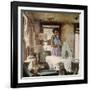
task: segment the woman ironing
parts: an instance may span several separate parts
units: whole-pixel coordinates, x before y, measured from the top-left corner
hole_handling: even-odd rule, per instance
[[[59,32],[57,28],[56,27],[53,31],[53,34],[55,35],[52,35],[51,40],[52,51],[51,54],[55,56],[60,56],[61,52],[60,54],[61,50],[61,43],[59,35]]]

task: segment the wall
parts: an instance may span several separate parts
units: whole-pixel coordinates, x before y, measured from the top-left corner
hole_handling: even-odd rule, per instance
[[[0,90],[13,90],[10,87],[10,1],[12,0],[1,0],[0,3],[0,72],[1,70],[0,77]],[[48,90],[46,89],[52,90],[56,90],[54,89],[58,90],[62,89],[63,90],[79,90],[77,89],[82,90],[89,90],[90,86],[90,77],[89,80],[89,84],[75,85],[58,86],[49,87],[45,87],[31,88],[26,88],[28,89],[24,88],[22,90],[26,89],[24,90]],[[90,0],[48,0],[44,1],[46,0],[31,0],[29,1],[47,2],[58,3],[73,4],[89,5],[89,11],[89,15],[87,16],[90,16],[90,6],[89,4],[90,3],[90,2]],[[88,38],[90,38],[90,30],[88,32]],[[90,53],[90,47],[88,46],[88,52]],[[89,62],[90,64],[90,55],[89,55],[88,59],[89,58],[88,64]],[[90,69],[88,75],[89,77],[90,75]],[[90,18],[88,18],[89,23],[90,23]],[[90,46],[90,44],[90,39],[88,45]],[[21,0],[21,1],[25,1],[26,0]],[[89,24],[89,29],[90,29],[90,25]],[[87,67],[90,68],[90,65]],[[89,2],[89,3],[87,2],[89,1]],[[14,90],[16,90],[15,88]],[[27,0],[28,1],[30,0]]]

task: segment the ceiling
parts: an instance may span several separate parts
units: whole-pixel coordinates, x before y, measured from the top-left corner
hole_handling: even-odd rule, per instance
[[[42,21],[46,21],[59,22],[65,22],[74,23],[79,22],[79,13],[72,13],[60,12],[54,13],[56,12],[32,12],[28,11],[28,16],[31,16],[32,13],[32,17],[33,15],[34,20]]]

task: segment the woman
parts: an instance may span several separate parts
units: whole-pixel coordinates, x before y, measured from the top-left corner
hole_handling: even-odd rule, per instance
[[[51,40],[52,51],[51,54],[55,56],[60,56],[60,51],[61,43],[59,35],[59,32],[57,28],[56,27],[53,31],[53,34],[55,35],[52,35]]]

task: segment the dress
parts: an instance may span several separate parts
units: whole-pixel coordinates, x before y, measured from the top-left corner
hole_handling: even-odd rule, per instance
[[[60,54],[61,50],[60,51],[61,42],[59,36],[54,36],[56,35],[52,36],[51,43],[52,46],[55,45],[57,45],[57,47],[52,47],[52,51],[51,54],[54,56],[60,56],[61,52]]]

